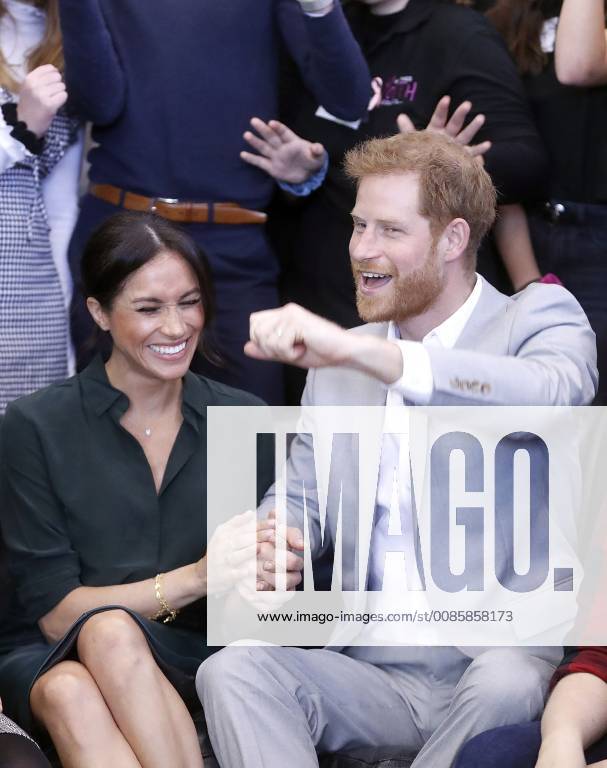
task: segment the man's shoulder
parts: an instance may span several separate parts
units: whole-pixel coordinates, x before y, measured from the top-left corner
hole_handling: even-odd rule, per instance
[[[584,314],[580,304],[573,294],[562,285],[550,284],[532,283],[524,289],[510,297],[510,311],[521,317],[531,314],[544,313],[547,323],[551,323],[553,319],[553,313],[565,313]]]

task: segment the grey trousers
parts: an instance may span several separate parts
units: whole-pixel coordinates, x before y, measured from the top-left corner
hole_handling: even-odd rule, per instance
[[[318,768],[318,753],[343,753],[371,761],[397,756],[416,756],[411,768],[449,768],[466,740],[492,727],[537,719],[541,713],[546,689],[555,666],[520,649],[490,649],[472,660],[454,648],[411,649],[411,663],[395,665],[379,665],[328,650],[307,650],[269,646],[233,646],[218,652],[203,663],[197,674],[197,690],[204,708],[211,741],[221,768]]]

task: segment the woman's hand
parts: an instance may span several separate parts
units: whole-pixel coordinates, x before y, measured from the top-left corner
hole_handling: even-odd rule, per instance
[[[210,595],[221,593],[236,587],[245,582],[257,583],[256,577],[260,547],[265,543],[273,544],[275,540],[275,521],[271,519],[257,521],[255,512],[250,510],[232,518],[217,527],[209,543],[206,555],[197,564],[198,573],[204,581],[206,593]]]
[[[67,102],[67,92],[59,70],[51,64],[38,67],[27,75],[20,90],[17,114],[20,121],[25,122],[29,130],[40,138],[46,133],[56,113]]]
[[[266,123],[255,116],[250,122],[256,133],[245,131],[244,138],[257,153],[241,152],[240,157],[246,162],[264,171],[275,180],[295,184],[305,182],[322,168],[326,151],[322,144],[309,142],[296,134],[285,125],[275,120]]]

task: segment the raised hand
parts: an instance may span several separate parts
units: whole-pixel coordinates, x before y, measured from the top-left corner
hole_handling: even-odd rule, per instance
[[[21,87],[17,109],[18,120],[26,123],[28,129],[40,138],[45,134],[58,110],[64,105],[67,99],[67,93],[61,74],[57,68],[52,65],[48,64],[36,68],[27,75]]]
[[[491,147],[491,142],[487,141],[474,145],[470,144],[485,122],[485,116],[481,114],[477,115],[465,128],[464,123],[472,107],[471,102],[465,101],[461,103],[449,119],[449,109],[451,101],[450,96],[445,96],[440,99],[428,124],[426,130],[442,133],[453,138],[459,143],[465,146],[470,154],[474,157],[482,157]],[[410,118],[405,114],[400,114],[397,119],[398,128],[401,133],[405,133],[416,130]]]
[[[281,122],[274,120],[267,122],[255,117],[250,120],[255,133],[248,131],[244,133],[244,138],[257,154],[245,151],[240,153],[240,157],[246,162],[264,171],[276,180],[294,184],[302,183],[315,174],[323,166],[325,150],[322,144],[309,142],[296,134]]]

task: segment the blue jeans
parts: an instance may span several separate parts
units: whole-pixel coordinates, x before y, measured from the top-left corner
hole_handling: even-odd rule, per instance
[[[586,313],[597,338],[599,378],[599,390],[594,404],[607,405],[607,205],[594,205],[564,202],[565,213],[553,222],[540,212],[530,212],[529,223],[532,241],[541,273],[553,272],[561,279],[565,286],[578,300]]]
[[[540,721],[511,726],[506,726],[490,730],[475,737],[468,742],[460,752],[452,768],[534,768],[536,763],[541,743]],[[586,751],[586,760],[590,764],[607,758],[607,737],[603,737]]]

